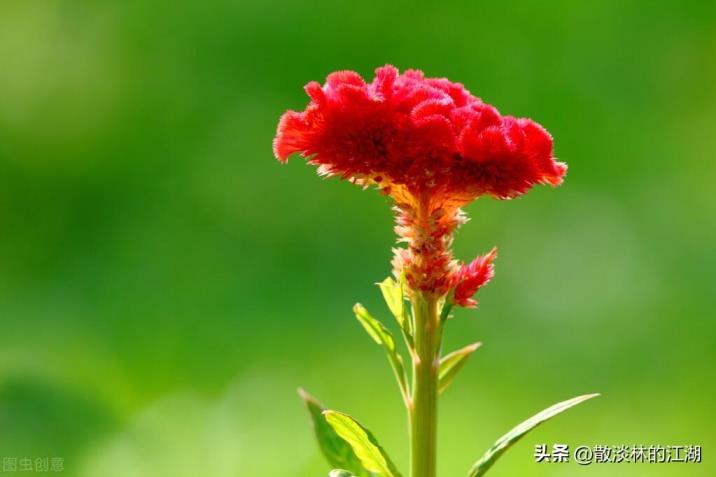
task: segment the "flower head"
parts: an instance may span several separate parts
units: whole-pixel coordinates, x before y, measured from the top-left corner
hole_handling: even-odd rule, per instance
[[[567,166],[554,160],[550,134],[534,121],[499,115],[497,109],[472,95],[460,84],[443,79],[425,78],[420,70],[408,70],[401,75],[395,67],[389,65],[377,69],[373,83],[367,83],[354,71],[342,71],[330,74],[323,86],[316,82],[307,83],[305,89],[311,100],[304,112],[289,111],[282,116],[273,145],[276,157],[285,162],[292,153],[299,153],[319,168],[320,174],[337,175],[361,184],[376,184],[391,195],[408,193],[415,197],[428,194],[463,203],[485,194],[501,199],[517,197],[537,184],[560,185]]]
[[[493,262],[497,255],[497,249],[493,248],[488,254],[478,257],[469,264],[462,264],[455,276],[455,285],[453,299],[454,303],[460,306],[473,308],[477,306],[478,302],[472,298],[479,289],[490,281],[494,274],[494,269]]]
[[[311,101],[303,112],[288,111],[281,117],[273,144],[274,155],[284,163],[292,153],[299,153],[323,175],[340,177],[363,186],[375,185],[395,201],[397,216],[396,233],[408,247],[395,249],[394,272],[398,275],[404,272],[411,289],[443,295],[448,292],[462,272],[461,300],[469,306],[471,295],[465,295],[478,279],[478,266],[474,265],[473,279],[452,259],[451,244],[454,231],[466,219],[459,208],[483,194],[504,200],[520,196],[537,184],[560,185],[568,167],[554,159],[551,135],[532,120],[500,115],[497,109],[474,96],[461,85],[442,78],[426,78],[420,70],[409,70],[401,74],[391,65],[377,68],[374,80],[368,84],[354,71],[341,71],[330,74],[323,86],[312,81],[304,87]]]

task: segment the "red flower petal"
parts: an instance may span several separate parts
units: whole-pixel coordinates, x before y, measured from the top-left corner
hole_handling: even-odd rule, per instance
[[[310,129],[304,120],[304,114],[290,111],[282,116],[278,126],[276,137],[273,141],[273,150],[276,157],[283,162],[287,162],[288,158],[291,154],[304,151],[311,144],[307,136],[311,133]]]

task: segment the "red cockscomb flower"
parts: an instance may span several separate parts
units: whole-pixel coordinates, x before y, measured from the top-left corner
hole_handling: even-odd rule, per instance
[[[344,71],[329,75],[324,86],[312,81],[305,88],[311,100],[303,112],[288,111],[281,118],[273,145],[275,156],[284,163],[291,154],[299,153],[323,175],[335,175],[365,187],[374,185],[394,200],[396,215],[395,232],[406,247],[394,249],[393,272],[397,280],[389,278],[378,284],[390,311],[395,317],[408,350],[412,371],[410,378],[392,334],[358,303],[354,309],[356,316],[373,340],[384,346],[408,413],[411,477],[436,477],[437,409],[440,394],[480,343],[472,344],[443,356],[441,342],[453,306],[476,307],[478,303],[472,296],[493,277],[497,248],[467,264],[454,260],[451,247],[456,228],[467,220],[460,207],[483,194],[504,200],[520,196],[537,184],[560,185],[568,167],[553,158],[552,137],[534,121],[500,115],[496,109],[470,94],[462,85],[443,79],[425,78],[422,72],[412,69],[400,75],[392,65],[377,69],[375,78],[369,85],[356,72]],[[562,401],[522,423],[499,440],[497,452],[493,446],[470,468],[469,475],[482,477],[510,444],[544,420],[597,395],[593,394]],[[361,459],[336,459],[326,453],[333,468],[332,475],[400,475],[395,466],[381,448],[381,465]],[[352,445],[341,429],[359,429],[365,435],[368,431],[348,415],[326,409],[317,419],[315,410],[323,407],[307,394],[301,393],[315,421],[327,425]]]
[[[460,306],[473,308],[477,306],[478,302],[472,298],[479,289],[490,281],[494,274],[494,267],[493,262],[497,255],[497,249],[493,248],[488,254],[478,257],[469,264],[462,264],[456,274],[455,279],[456,284],[454,289],[453,302]]]
[[[496,108],[471,95],[461,84],[442,79],[426,78],[420,70],[408,70],[401,75],[392,65],[377,68],[375,78],[369,85],[355,72],[343,71],[330,74],[323,86],[316,82],[307,83],[305,89],[311,100],[304,112],[287,111],[281,118],[273,145],[275,156],[284,163],[292,153],[300,153],[324,175],[336,175],[363,186],[375,185],[395,200],[398,215],[396,231],[409,248],[395,250],[394,266],[396,273],[404,271],[411,288],[443,294],[448,290],[458,269],[450,250],[453,232],[464,220],[459,207],[484,194],[500,199],[510,199],[525,193],[536,184],[560,185],[567,170],[566,166],[553,158],[552,138],[546,130],[532,120],[500,115]]]

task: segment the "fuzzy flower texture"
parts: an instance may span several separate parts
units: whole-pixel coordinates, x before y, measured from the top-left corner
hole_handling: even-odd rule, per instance
[[[292,153],[299,153],[324,176],[339,176],[364,187],[374,185],[394,200],[397,217],[396,234],[408,247],[395,249],[394,274],[404,273],[411,289],[443,296],[451,291],[455,305],[474,306],[473,294],[492,277],[495,250],[469,264],[460,264],[452,258],[451,245],[455,229],[466,220],[460,207],[483,195],[505,200],[518,197],[538,184],[560,185],[568,167],[554,159],[552,137],[543,127],[529,119],[502,116],[497,109],[471,94],[462,85],[443,78],[426,78],[420,70],[409,70],[401,74],[391,65],[377,68],[373,83],[366,83],[360,75],[351,71],[340,71],[328,75],[325,86],[313,81],[304,86],[311,101],[303,112],[288,111],[281,118],[273,145],[275,156],[284,163]]]

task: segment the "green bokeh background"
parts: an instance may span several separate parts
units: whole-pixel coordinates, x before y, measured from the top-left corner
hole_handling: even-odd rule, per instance
[[[62,456],[67,477],[231,476],[296,477],[327,475],[294,389],[302,385],[336,409],[350,412],[371,428],[406,471],[405,415],[382,352],[367,339],[349,311],[357,299],[387,321],[375,282],[387,276],[393,239],[390,205],[384,197],[335,180],[322,181],[298,159],[282,167],[271,155],[271,140],[281,112],[306,105],[302,85],[337,69],[354,69],[370,78],[374,68],[387,62],[459,81],[505,113],[535,118],[555,135],[557,155],[571,166],[568,178],[560,189],[540,188],[514,202],[479,200],[466,208],[472,220],[457,233],[456,254],[465,260],[500,245],[496,279],[480,293],[479,311],[458,311],[446,334],[448,349],[481,339],[485,344],[441,400],[440,476],[461,475],[492,441],[516,423],[553,402],[594,390],[605,395],[536,430],[502,459],[492,476],[711,476],[715,472],[716,324],[714,314],[716,215],[716,3],[709,1],[365,2],[224,0],[201,2],[3,0],[0,4],[0,456]],[[535,443],[703,445],[702,465],[536,465],[532,456]]]

